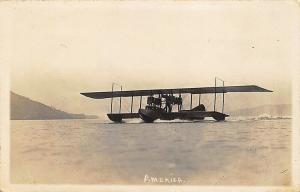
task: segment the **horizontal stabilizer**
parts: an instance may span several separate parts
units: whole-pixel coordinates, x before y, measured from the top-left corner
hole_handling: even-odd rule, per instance
[[[166,89],[157,89],[141,90],[121,91],[117,91],[111,92],[113,91],[103,92],[92,92],[80,93],[85,96],[96,99],[102,99],[116,97],[121,97],[142,96],[147,96],[161,94],[185,94],[183,93],[200,94],[220,93],[237,92],[273,92],[255,85],[247,85],[245,86],[234,86],[214,87],[210,87],[188,88]]]

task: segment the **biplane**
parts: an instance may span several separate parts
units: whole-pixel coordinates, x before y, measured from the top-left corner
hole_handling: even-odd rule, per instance
[[[234,92],[273,92],[271,91],[255,85],[233,86],[224,86],[224,81],[218,78],[215,78],[215,86],[211,87],[180,88],[170,89],[159,89],[137,90],[123,91],[120,85],[121,91],[114,91],[114,85],[119,85],[115,83],[112,84],[112,90],[105,92],[92,92],[80,93],[84,96],[95,99],[104,99],[111,98],[111,111],[107,115],[110,120],[114,122],[121,122],[125,119],[137,118],[141,118],[144,122],[151,123],[158,119],[163,120],[172,120],[176,119],[187,120],[202,120],[207,117],[211,117],[217,121],[224,121],[229,115],[224,113],[225,93]],[[213,109],[208,111],[202,102],[201,104],[201,94],[213,94],[214,98]],[[126,113],[121,113],[122,99],[125,97],[131,97],[131,111]],[[190,94],[190,109],[182,109],[183,101],[182,94]],[[222,110],[217,112],[216,108],[217,94],[222,94]],[[139,97],[139,107],[138,112],[133,112],[133,103],[134,97]],[[119,98],[119,112],[113,112],[113,102],[115,98]],[[198,105],[193,108],[193,95],[198,95]],[[147,97],[147,102],[145,108],[142,108],[143,97]],[[217,86],[217,80],[222,81],[222,86]]]

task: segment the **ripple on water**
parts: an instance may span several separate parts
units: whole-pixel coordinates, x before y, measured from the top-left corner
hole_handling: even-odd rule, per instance
[[[35,169],[31,173],[31,179],[39,183],[47,183],[49,177],[52,182],[70,183],[111,183],[117,178],[129,184],[143,184],[143,176],[151,171],[152,176],[174,173],[184,174],[192,184],[206,185],[218,182],[225,185],[249,185],[253,184],[262,185],[277,185],[290,179],[289,173],[277,175],[277,173],[290,166],[290,143],[291,136],[290,121],[281,122],[263,121],[231,122],[163,123],[145,124],[141,123],[123,124],[103,124],[96,121],[80,121],[76,121],[14,122],[12,128],[12,160],[12,180],[24,183],[28,182],[26,173],[22,170]],[[226,175],[226,181],[219,181],[219,174]],[[242,180],[237,172],[241,170],[245,173]],[[53,162],[59,169],[53,170]],[[76,171],[83,174],[67,174]],[[22,164],[18,164],[19,160],[23,160]],[[277,129],[272,129],[275,125]],[[263,178],[273,178],[268,180]]]

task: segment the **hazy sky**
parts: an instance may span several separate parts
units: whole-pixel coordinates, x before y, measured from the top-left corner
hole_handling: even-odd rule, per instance
[[[14,4],[11,40],[11,89],[17,93],[71,113],[100,114],[109,110],[109,100],[100,101],[83,97],[78,93],[88,91],[103,91],[110,90],[112,81],[122,84],[125,90],[136,89],[213,86],[215,76],[222,78],[227,85],[255,84],[274,91],[273,93],[230,94],[226,99],[227,109],[233,109],[268,104],[291,103],[292,74],[291,70],[299,56],[296,52],[299,48],[299,25],[298,8],[296,2],[251,2],[244,1],[240,2],[166,2],[162,3],[133,1],[132,2],[19,2]]]

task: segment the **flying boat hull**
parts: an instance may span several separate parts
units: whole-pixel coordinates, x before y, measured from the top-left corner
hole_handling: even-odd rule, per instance
[[[215,111],[183,111],[167,113],[165,112],[160,112],[149,109],[139,109],[138,113],[119,113],[107,114],[108,118],[112,121],[117,122],[122,122],[122,120],[126,119],[137,118],[141,118],[144,122],[151,123],[158,119],[163,120],[172,120],[176,119],[187,120],[202,120],[207,117],[211,117],[216,120],[219,121],[224,121],[226,117],[230,116],[229,115]]]

